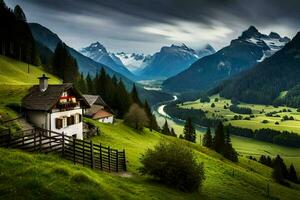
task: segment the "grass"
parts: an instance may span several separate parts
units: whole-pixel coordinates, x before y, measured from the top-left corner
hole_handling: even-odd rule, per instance
[[[18,114],[14,110],[7,108],[11,104],[20,104],[22,98],[26,95],[29,88],[33,85],[38,84],[38,79],[42,74],[46,74],[49,78],[49,84],[55,84],[60,83],[60,80],[54,76],[44,71],[42,67],[38,67],[26,64],[4,56],[0,56],[0,116],[0,120],[4,121],[16,118]],[[7,125],[11,126],[14,129],[20,129],[19,125],[13,122]],[[6,126],[0,125],[0,129],[2,129]],[[30,70],[28,71],[28,65]]]
[[[285,199],[290,199],[292,196],[287,197],[292,193],[293,189],[289,192],[283,190],[287,189],[273,183],[271,179],[271,169],[253,161],[251,161],[244,156],[240,157],[240,162],[236,164],[223,159],[220,155],[199,145],[185,142],[181,144],[187,146],[194,150],[195,154],[200,162],[204,162],[206,175],[206,180],[199,194],[195,194],[197,198],[210,199],[216,199],[220,198],[227,199],[252,199],[255,194],[259,200],[265,198],[265,188],[268,182],[274,190],[272,195]],[[179,140],[172,137],[167,137],[155,132],[150,132],[147,128],[143,133],[138,133],[134,130],[126,126],[122,122],[118,122],[114,125],[104,124],[87,119],[86,120],[93,123],[101,129],[101,135],[93,138],[94,143],[100,142],[103,144],[112,146],[113,148],[126,149],[126,154],[128,162],[128,171],[136,176],[139,176],[137,169],[140,167],[139,159],[147,148],[151,148],[162,140],[173,142]],[[300,187],[294,185],[295,193],[293,194],[300,194]],[[236,175],[232,176],[232,171],[234,171]]]
[[[249,128],[253,130],[264,128],[268,128],[281,131],[288,131],[298,133],[300,134],[300,113],[294,108],[286,107],[282,106],[275,108],[274,106],[266,105],[250,104],[242,103],[238,106],[242,107],[252,108],[251,109],[255,117],[248,120],[233,120],[234,115],[240,115],[244,118],[250,116],[248,115],[238,114],[233,112],[228,109],[224,109],[224,105],[232,105],[230,100],[218,97],[220,95],[215,95],[211,97],[211,103],[200,103],[199,100],[191,102],[186,102],[179,107],[190,109],[201,109],[207,112],[207,117],[212,117],[223,118],[228,120],[227,124],[231,123],[234,126],[245,128]],[[280,121],[284,115],[291,116],[296,120]],[[267,113],[274,112],[274,111],[279,113],[275,114],[280,116],[278,117],[271,117],[264,115]],[[284,109],[292,111],[291,112],[278,112],[280,111],[284,110]],[[214,98],[218,98],[219,100],[218,102],[214,102]],[[263,120],[267,120],[269,123],[262,123]],[[213,109],[211,106],[213,102],[215,106]],[[276,125],[275,122],[279,122],[279,125]],[[262,114],[261,111],[265,111]]]

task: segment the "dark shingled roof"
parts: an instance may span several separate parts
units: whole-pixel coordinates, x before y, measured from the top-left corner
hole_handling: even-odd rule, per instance
[[[46,91],[45,92],[41,92],[39,86],[40,85],[35,85],[30,89],[28,94],[22,99],[22,107],[29,110],[35,110],[48,111],[52,109],[55,104],[59,101],[59,99],[64,91],[71,89],[77,94],[77,100],[82,102],[80,103],[85,107],[90,107],[88,103],[73,86],[73,84],[69,83],[64,83],[66,84],[54,85],[48,85],[48,87]]]
[[[97,105],[101,105],[106,107],[108,106],[104,101],[99,95],[83,95],[83,96],[89,104],[91,106],[95,104]]]

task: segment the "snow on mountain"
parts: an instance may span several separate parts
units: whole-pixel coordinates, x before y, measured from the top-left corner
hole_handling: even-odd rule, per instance
[[[178,45],[173,44],[170,46],[166,46],[162,47],[160,51],[154,54],[145,67],[137,73],[143,78],[146,79],[165,79],[169,77],[173,76],[188,68],[189,66],[200,58],[208,55],[214,52],[214,50],[211,52],[211,46],[207,46],[197,51],[183,44]]]
[[[263,48],[263,56],[256,62],[261,62],[266,58],[270,57],[271,56],[279,50],[283,48],[290,40],[288,37],[281,37],[278,33],[272,32],[268,35],[263,34],[259,33],[257,29],[255,27],[251,27],[247,30],[249,31],[244,32],[242,36],[239,38],[250,43],[254,44]]]
[[[105,47],[101,44],[98,42],[96,42],[89,45],[90,46],[81,49],[80,52],[84,55],[92,59],[97,62],[101,63],[122,74],[132,80],[135,80],[136,78],[123,64],[119,57],[115,56],[113,53],[109,53]]]
[[[143,69],[147,64],[150,59],[151,59],[151,55],[147,55],[134,53],[127,53],[121,52],[119,53],[113,53],[113,56],[117,57],[122,63],[125,66],[131,71],[133,72],[139,70]]]

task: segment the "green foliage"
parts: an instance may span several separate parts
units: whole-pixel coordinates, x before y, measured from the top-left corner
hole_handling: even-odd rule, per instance
[[[210,127],[208,127],[206,132],[203,138],[203,146],[210,148],[214,147],[213,146],[212,136]]]
[[[132,90],[130,94],[131,96],[132,102],[138,104],[140,106],[142,106],[142,103],[138,95],[137,89],[135,84],[134,83]]]
[[[289,173],[285,164],[282,158],[278,155],[277,155],[273,162],[273,169],[272,176],[275,180],[277,182],[281,184],[287,185],[289,183],[286,183],[284,179],[287,179],[289,177]]]
[[[202,96],[201,94],[200,101],[201,103],[208,102],[209,104],[210,100],[210,99],[208,95],[207,94],[203,94]]]
[[[140,168],[140,172],[145,175],[145,174],[149,175],[165,184],[183,191],[188,192],[192,192],[198,190],[202,183],[205,177],[203,164],[198,163],[194,155],[191,150],[185,147],[179,143],[172,143],[168,144],[164,143],[160,143],[160,144],[154,147],[154,149],[148,149],[144,155],[141,159],[142,167]]]
[[[131,127],[139,131],[143,131],[143,129],[144,127],[149,125],[149,120],[146,113],[145,113],[144,109],[139,106],[140,105],[133,103],[135,104],[132,104],[127,114],[125,115],[124,120],[125,124],[126,124]]]
[[[195,142],[196,140],[196,132],[192,122],[192,119],[190,118],[188,118],[185,123],[183,133],[185,141],[186,140],[191,142]]]
[[[71,56],[66,45],[65,44],[60,42],[61,43],[58,43],[53,55],[52,60],[52,73],[59,77],[66,83],[75,83],[79,76],[78,68],[76,60]]]
[[[213,102],[211,105],[211,108],[215,108],[215,104]]]
[[[0,22],[1,26],[0,39],[0,54],[6,56],[28,63],[35,65],[40,65],[40,60],[39,56],[34,39],[31,32],[29,27],[26,21],[26,17],[21,7],[18,4],[13,11],[5,5],[4,0],[0,5]]]
[[[293,164],[291,164],[289,168],[289,175],[288,179],[291,181],[295,183],[299,183],[299,182],[298,178],[297,173]]]
[[[143,106],[149,120],[148,129],[149,127],[150,131],[154,130],[156,131],[160,131],[160,129],[157,123],[156,118],[154,114],[152,114],[152,112],[147,100],[146,99]]]
[[[239,105],[234,104],[230,106],[229,109],[231,111],[235,113],[242,114],[252,114],[252,110],[250,108],[242,107],[237,106]]]

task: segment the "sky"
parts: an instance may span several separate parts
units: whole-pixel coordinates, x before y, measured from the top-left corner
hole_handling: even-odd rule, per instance
[[[66,44],[76,49],[88,46],[92,42],[98,41],[106,47],[109,51],[114,52],[142,53],[151,54],[160,50],[161,46],[184,43],[188,46],[196,49],[200,48],[206,44],[210,44],[217,50],[229,44],[232,39],[236,38],[252,24],[261,32],[267,34],[271,31],[276,32],[283,36],[287,36],[291,38],[300,30],[300,0],[248,0],[6,0],[5,2],[9,7],[13,7],[18,3],[23,9],[29,22],[34,22],[42,24],[58,35]]]

